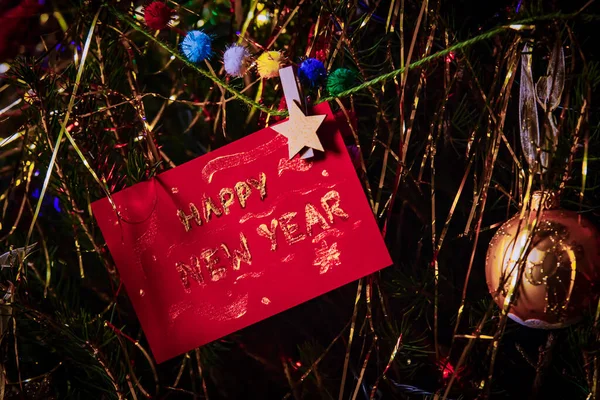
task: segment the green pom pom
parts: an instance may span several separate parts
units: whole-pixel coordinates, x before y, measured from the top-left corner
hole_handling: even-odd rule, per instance
[[[335,96],[342,92],[351,88],[354,86],[357,80],[357,77],[354,71],[346,68],[339,68],[332,72],[329,76],[327,82],[327,89],[330,95]]]

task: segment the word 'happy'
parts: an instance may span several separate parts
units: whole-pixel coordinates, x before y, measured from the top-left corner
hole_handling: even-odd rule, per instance
[[[192,220],[199,226],[209,222],[213,213],[216,217],[220,217],[223,213],[227,216],[230,212],[230,207],[235,203],[236,197],[242,209],[245,208],[248,199],[252,193],[252,188],[259,191],[260,199],[263,200],[266,196],[266,175],[260,172],[259,179],[249,179],[235,183],[234,188],[222,188],[218,196],[221,204],[221,208],[218,207],[210,196],[204,195],[201,205],[201,210],[193,203],[189,203],[191,215],[187,215],[183,210],[179,209],[177,214],[187,233],[191,228],[190,220]]]

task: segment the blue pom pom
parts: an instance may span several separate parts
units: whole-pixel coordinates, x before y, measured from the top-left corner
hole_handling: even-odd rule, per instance
[[[326,70],[322,62],[314,58],[308,58],[300,64],[298,73],[301,81],[305,84],[311,87],[317,86],[321,84],[325,81],[326,75]]]
[[[212,37],[201,31],[195,30],[188,33],[181,44],[181,50],[189,61],[196,63],[203,61],[212,55],[212,51],[211,47],[212,41]]]
[[[223,56],[224,68],[227,74],[231,76],[242,76],[245,72],[246,68],[247,60],[250,55],[248,50],[243,46],[234,44],[227,48]]]

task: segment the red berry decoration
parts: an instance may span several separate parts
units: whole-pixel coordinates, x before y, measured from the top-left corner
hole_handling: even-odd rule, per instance
[[[154,30],[161,30],[167,27],[173,13],[173,10],[161,1],[154,1],[144,8],[144,16],[146,24],[148,27]]]

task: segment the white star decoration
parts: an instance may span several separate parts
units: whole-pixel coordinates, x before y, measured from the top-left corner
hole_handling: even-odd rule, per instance
[[[324,151],[321,143],[316,133],[318,129],[326,117],[325,115],[306,116],[294,101],[289,108],[289,119],[282,123],[272,127],[272,129],[286,137],[288,140],[289,158],[291,159],[305,147],[314,149]]]

